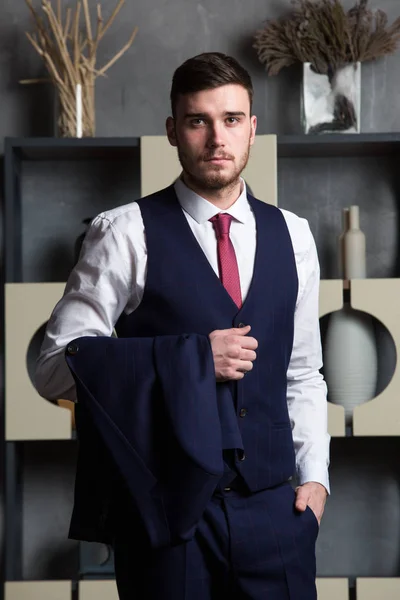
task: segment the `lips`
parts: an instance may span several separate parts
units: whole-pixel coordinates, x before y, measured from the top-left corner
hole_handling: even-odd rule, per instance
[[[221,162],[225,161],[232,160],[230,157],[222,156],[216,156],[204,160],[207,162]]]

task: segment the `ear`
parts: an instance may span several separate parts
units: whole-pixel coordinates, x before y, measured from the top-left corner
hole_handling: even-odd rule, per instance
[[[250,141],[250,145],[252,145],[254,144],[257,126],[257,117],[253,115],[252,117],[251,115],[251,126]]]
[[[172,117],[168,117],[166,121],[166,129],[167,135],[169,142],[172,146],[176,147],[177,145],[175,126],[175,122],[173,118]]]

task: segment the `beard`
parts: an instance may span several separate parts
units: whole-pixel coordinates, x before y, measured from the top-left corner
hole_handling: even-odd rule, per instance
[[[234,161],[234,157],[228,154],[222,152],[208,153],[199,158],[194,157],[183,150],[177,145],[178,157],[184,173],[185,178],[188,182],[192,182],[197,188],[204,190],[220,191],[234,187],[239,181],[242,172],[248,163],[250,152],[250,140],[246,151],[242,154],[236,166]],[[231,161],[234,166],[233,170],[226,171],[222,165],[204,162],[213,158],[226,158]]]

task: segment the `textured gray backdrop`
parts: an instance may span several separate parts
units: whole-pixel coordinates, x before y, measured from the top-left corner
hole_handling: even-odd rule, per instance
[[[300,134],[299,105],[300,68],[290,68],[275,78],[268,78],[252,47],[252,36],[265,19],[283,14],[290,7],[290,1],[246,0],[207,0],[200,2],[185,0],[128,0],[100,48],[100,64],[106,63],[125,41],[136,24],[140,29],[133,48],[109,70],[108,77],[98,81],[96,98],[97,136],[138,136],[164,133],[164,121],[169,112],[169,86],[174,69],[187,58],[202,51],[220,51],[235,55],[252,74],[255,90],[254,110],[258,117],[258,133]],[[329,501],[318,544],[318,574],[323,575],[400,576],[399,443],[397,439],[370,439],[365,440],[335,440],[332,445],[332,496]],[[368,237],[368,256],[370,275],[375,277],[397,275],[397,226],[396,161],[361,159],[309,162],[286,159],[279,166],[280,204],[308,218],[317,240],[324,277],[336,276],[335,266],[336,238],[340,228],[340,208],[351,203],[361,204],[362,226]],[[64,280],[72,262],[74,238],[82,231],[81,218],[128,200],[136,188],[134,173],[129,173],[129,165],[122,165],[114,174],[106,176],[101,167],[84,169],[81,164],[47,164],[25,166],[23,184],[24,204],[23,219],[24,277],[25,281]],[[73,578],[76,568],[76,544],[66,539],[72,500],[75,448],[70,443],[43,443],[25,444],[24,495],[24,578]],[[18,79],[44,76],[42,65],[23,33],[32,28],[29,13],[24,0],[0,0],[0,144],[5,136],[35,136],[52,134],[52,91],[49,85],[21,86]],[[362,132],[400,131],[398,92],[400,77],[400,58],[399,54],[362,67]],[[384,8],[392,21],[400,13],[398,0],[383,0],[370,5]],[[103,0],[104,14],[110,14],[115,0]]]

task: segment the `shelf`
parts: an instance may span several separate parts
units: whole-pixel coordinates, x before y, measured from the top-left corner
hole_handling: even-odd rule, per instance
[[[319,307],[319,316],[320,318],[332,312],[339,310],[343,307],[343,280],[321,280],[320,284]],[[333,437],[345,437],[346,433],[345,418],[345,412],[343,407],[328,402],[328,428],[329,434]]]
[[[181,171],[176,149],[169,144],[166,136],[145,136],[141,138],[94,138],[72,139],[40,138],[7,138],[5,148],[5,260],[7,282],[65,281],[73,265],[73,247],[76,237],[83,232],[83,219],[92,218],[101,212],[133,201],[171,185]],[[276,135],[257,136],[247,167],[243,174],[252,192],[262,200],[271,204],[277,204],[276,145]]]
[[[362,279],[351,281],[349,297],[351,306],[355,309],[370,314],[385,326],[393,339],[396,350],[396,355],[400,357],[400,279]],[[388,385],[379,395],[367,402],[356,407],[353,412],[353,426],[352,436],[400,436],[400,406],[398,400],[400,392],[400,363],[397,363],[394,373]],[[343,290],[348,289],[349,283],[341,280],[322,280],[320,291],[320,318],[330,313],[341,309],[343,305]],[[329,431],[332,436],[345,436],[345,429],[344,408],[328,402],[328,417]]]
[[[347,578],[317,578],[316,584],[317,586],[317,590],[318,600],[349,600],[349,583]]]
[[[277,146],[278,158],[301,158],[352,157],[371,156],[376,157],[396,154],[400,154],[400,134],[396,133],[381,133],[377,134],[337,134],[278,136],[278,142]]]
[[[67,581],[5,581],[5,600],[71,600],[72,590],[72,581]]]
[[[6,284],[5,293],[5,371],[6,375],[5,396],[5,441],[71,439],[71,412],[67,409],[49,402],[41,397],[34,388],[27,369],[27,360],[28,348],[35,333],[47,322],[54,307],[63,294],[65,284],[60,283],[52,284]]]
[[[351,305],[354,309],[366,312],[380,321],[388,330],[393,338],[396,349],[396,356],[400,357],[400,279],[363,279],[351,281]],[[395,371],[389,385],[375,398],[355,408],[353,415],[353,436],[400,436],[400,405],[399,401],[400,389],[400,361],[397,361]]]
[[[79,581],[79,600],[118,600],[118,595],[115,580],[107,580]]]
[[[70,412],[41,399],[32,385],[26,366],[26,354],[31,338],[47,320],[64,287],[64,275],[53,283],[46,281],[50,273],[59,276],[63,252],[67,253],[81,229],[81,218],[150,193],[169,185],[181,170],[175,149],[170,146],[165,136],[67,139],[45,138],[6,138],[6,239],[7,243],[6,336],[6,448],[18,449],[20,440],[72,439]],[[277,204],[277,167],[281,164],[282,197],[289,203],[281,206],[308,218],[316,237],[321,258],[331,265],[333,252],[329,244],[338,231],[342,204],[359,202],[368,226],[365,230],[370,241],[370,267],[388,269],[382,276],[390,277],[396,266],[391,251],[394,246],[392,231],[397,209],[397,158],[400,154],[400,134],[369,134],[353,135],[334,134],[317,136],[257,136],[244,177],[254,195],[271,204]],[[347,477],[340,502],[336,506],[334,494],[327,508],[327,517],[320,536],[322,554],[334,535],[343,514],[357,518],[358,535],[353,537],[352,521],[346,520],[336,537],[349,549],[360,549],[359,560],[351,574],[397,575],[396,554],[398,547],[395,535],[383,537],[381,532],[393,531],[393,521],[385,508],[398,506],[391,489],[397,489],[395,465],[385,471],[386,462],[395,463],[397,440],[387,436],[400,436],[400,407],[396,390],[400,384],[400,371],[397,367],[392,381],[379,397],[354,409],[354,435],[364,437],[332,441],[343,450],[342,470],[338,474],[339,482]],[[400,352],[400,289],[398,280],[378,279],[351,283],[352,307],[371,312],[391,331]],[[360,502],[348,504],[348,482],[354,478],[354,488],[364,481],[363,493],[377,478],[360,477],[360,466],[375,474],[382,470],[382,488],[388,492],[377,527],[363,539],[360,532],[371,522],[370,514]],[[5,586],[6,600],[71,600],[71,581],[8,581]],[[357,580],[357,600],[396,599],[400,597],[400,579],[361,579]],[[321,280],[320,317],[343,306],[343,289],[341,280]],[[347,578],[317,578],[318,600],[349,600],[349,582]],[[80,600],[117,598],[115,582],[111,579],[78,582]],[[334,437],[343,438],[346,434],[343,407],[328,403],[329,432]],[[331,549],[323,573],[329,575],[347,575],[336,549]],[[366,440],[367,436],[383,436],[390,451],[384,452],[378,465],[374,464],[380,439]],[[44,283],[11,283],[24,281],[24,273],[34,281],[37,274],[43,275]],[[385,569],[375,569],[374,556],[383,555]],[[353,465],[350,458],[359,447],[367,449]],[[13,519],[14,503],[8,502],[8,525]],[[390,551],[393,565],[386,569]],[[28,258],[36,251],[35,264]],[[19,534],[9,527],[11,537]],[[50,255],[53,265],[45,265]],[[373,539],[372,548],[364,540]],[[73,262],[65,260],[66,270]],[[10,542],[6,552],[13,554]],[[377,222],[383,213],[384,224]],[[351,464],[351,472],[342,472]],[[382,526],[382,514],[388,517]]]
[[[96,138],[56,138],[52,137],[34,138],[11,138],[9,137],[5,139],[5,153],[12,152],[21,160],[38,161],[71,160],[109,159],[114,160],[128,159],[138,152],[140,145],[140,137]]]
[[[379,599],[386,600],[398,600],[400,597],[400,578],[358,578],[356,582],[356,594],[357,600],[375,600]]]

